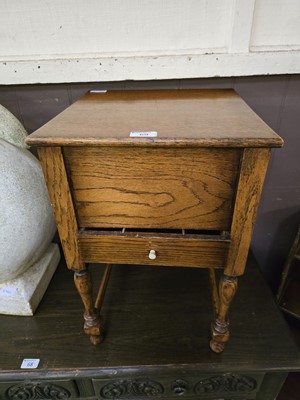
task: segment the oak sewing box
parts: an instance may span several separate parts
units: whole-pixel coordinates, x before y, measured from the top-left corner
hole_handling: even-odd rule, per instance
[[[208,268],[215,316],[212,322],[210,348],[220,353],[229,337],[228,311],[237,288],[237,277],[243,275],[251,239],[253,226],[272,146],[281,147],[283,142],[246,104],[233,90],[162,90],[158,91],[91,91],[27,138],[27,144],[37,146],[67,265],[74,273],[75,284],[84,304],[84,329],[95,345],[102,340],[103,323],[100,311],[112,264],[125,264],[178,267]],[[92,294],[92,279],[87,267],[88,263],[106,263],[95,303]],[[224,270],[218,284],[215,269]]]

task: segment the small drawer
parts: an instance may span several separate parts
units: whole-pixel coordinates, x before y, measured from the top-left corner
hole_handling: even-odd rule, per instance
[[[218,234],[212,235],[179,234],[173,233],[142,232],[134,231],[130,232],[81,230],[78,235],[78,239],[81,256],[85,262],[98,263],[135,264],[169,266],[206,267],[211,268],[224,268],[230,240]]]

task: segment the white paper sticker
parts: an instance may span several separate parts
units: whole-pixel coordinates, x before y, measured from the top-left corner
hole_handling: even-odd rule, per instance
[[[24,359],[22,363],[20,368],[23,369],[34,369],[38,367],[40,360],[41,359]]]
[[[12,287],[7,287],[9,286],[1,288],[0,289],[0,296],[7,297],[13,297],[16,293],[16,288]]]
[[[91,90],[88,92],[92,94],[103,93],[107,93],[107,90],[101,90],[95,89],[96,90]]]
[[[157,137],[158,133],[155,131],[149,131],[145,132],[130,132],[130,137]]]

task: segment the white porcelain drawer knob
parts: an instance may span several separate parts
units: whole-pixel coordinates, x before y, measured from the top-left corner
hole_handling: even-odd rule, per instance
[[[155,260],[157,256],[156,253],[156,251],[154,250],[150,250],[149,255],[149,259],[151,260]]]

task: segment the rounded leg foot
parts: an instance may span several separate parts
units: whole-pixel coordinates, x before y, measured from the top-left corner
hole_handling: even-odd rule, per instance
[[[85,315],[84,317],[85,319],[84,330],[87,335],[89,335],[91,343],[94,345],[98,345],[102,342],[104,338],[103,333],[103,321],[102,317],[96,314],[94,317],[92,317]]]
[[[223,352],[225,346],[224,343],[220,342],[218,342],[212,339],[209,344],[212,351],[216,353],[220,353]]]
[[[90,340],[93,345],[99,345],[104,339],[103,335],[90,335]]]

